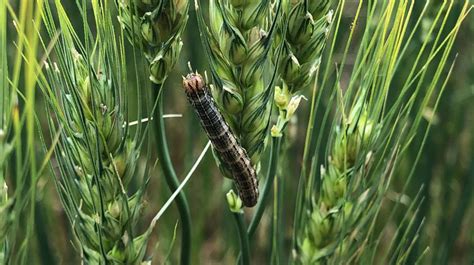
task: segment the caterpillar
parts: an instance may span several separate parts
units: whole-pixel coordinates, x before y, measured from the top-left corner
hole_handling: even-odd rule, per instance
[[[197,73],[189,73],[183,80],[183,86],[188,100],[193,107],[199,118],[201,124],[212,144],[214,149],[223,162],[225,167],[229,169],[235,182],[240,197],[246,207],[253,207],[257,202],[259,195],[257,174],[246,151],[238,142],[224,118],[217,108],[211,93],[202,76]]]

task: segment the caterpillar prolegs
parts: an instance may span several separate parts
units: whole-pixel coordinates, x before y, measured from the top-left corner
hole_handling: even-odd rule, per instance
[[[257,174],[245,149],[239,143],[216,106],[211,93],[202,76],[196,73],[190,73],[183,80],[183,87],[186,93],[188,100],[194,108],[199,118],[201,124],[212,144],[217,154],[231,173],[236,184],[241,199],[246,207],[253,207],[257,202],[259,196]]]

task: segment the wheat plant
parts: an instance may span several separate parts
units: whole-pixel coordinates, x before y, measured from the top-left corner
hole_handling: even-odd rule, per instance
[[[32,261],[30,254],[34,229],[37,182],[41,175],[45,161],[41,164],[37,163],[37,128],[35,111],[36,103],[35,91],[37,82],[36,75],[39,65],[36,55],[39,37],[35,32],[35,29],[41,27],[41,20],[42,4],[23,1],[17,3],[21,12],[15,13],[8,0],[1,0],[0,5],[0,264],[27,264]],[[9,41],[12,36],[16,37],[15,46]],[[24,218],[23,226],[19,223]],[[47,155],[44,160],[48,160]]]
[[[274,100],[279,112],[278,121],[272,128],[272,135],[275,137],[281,137],[285,128],[298,107],[306,89],[313,83],[321,63],[321,59],[331,27],[333,18],[332,1],[289,1],[286,8],[288,21],[280,32],[280,37],[283,41],[278,73],[281,80],[281,86],[276,86]]]
[[[281,13],[283,1],[210,1],[208,8],[208,23],[204,18],[204,12],[201,1],[196,1],[195,6],[199,28],[204,48],[210,59],[210,68],[213,84],[211,88],[215,99],[224,117],[229,124],[231,130],[250,158],[252,166],[259,172],[269,133],[270,118],[272,110],[273,88],[277,73],[276,61],[280,50],[276,35],[282,21]],[[242,251],[242,260],[245,265],[249,263],[249,255],[248,242],[252,237],[259,223],[264,211],[273,177],[267,174],[263,190],[258,201],[257,209],[248,229],[243,221],[243,212],[230,202],[229,206],[234,217],[239,235]],[[216,154],[216,160],[222,173],[225,177],[232,178],[232,171],[226,163]],[[278,151],[278,140],[272,146],[272,150]],[[244,194],[238,194],[242,197],[249,196]],[[271,164],[277,163],[275,158]]]
[[[154,0],[150,1],[142,0],[117,0],[119,11],[119,19],[122,25],[127,32],[130,40],[134,43],[136,47],[142,50],[150,66],[150,79],[154,84],[162,85],[178,60],[181,49],[183,45],[181,35],[186,25],[188,18],[188,9],[189,5],[188,0]]]
[[[212,78],[214,80],[213,93],[215,98],[231,128],[250,157],[253,165],[258,169],[260,160],[266,145],[271,109],[272,89],[276,68],[271,65],[272,59],[275,55],[272,50],[281,5],[280,1],[263,1],[259,2],[245,1],[209,1],[209,26],[205,24],[202,7],[198,0],[195,6],[205,48],[210,58]],[[225,176],[231,178],[230,174],[224,165],[220,167]]]
[[[1,113],[0,118],[0,154],[0,221],[0,264],[5,264],[7,259],[8,242],[7,241],[7,234],[11,224],[11,211],[13,202],[8,195],[8,187],[6,181],[6,168],[7,162],[13,150],[13,145],[7,140],[7,133],[9,129],[12,116],[12,106],[9,86],[8,82],[7,65],[7,60],[6,21],[7,15],[5,2],[3,1],[0,6],[0,28],[1,33],[0,42],[0,74],[1,82],[0,86],[2,95],[1,97],[0,108]]]
[[[411,17],[414,1],[400,1],[396,3],[390,1],[382,3],[373,2],[368,5],[361,43],[352,68],[351,77],[346,87],[341,87],[340,76],[345,68],[347,49],[337,70],[334,83],[329,77],[332,67],[328,64],[323,72],[322,89],[333,88],[327,95],[329,100],[335,104],[336,117],[340,124],[326,120],[331,110],[323,110],[321,129],[329,128],[329,135],[320,134],[315,138],[309,140],[307,161],[311,164],[308,172],[302,172],[300,190],[303,196],[299,202],[295,220],[295,262],[299,264],[337,264],[341,262],[375,262],[373,254],[380,243],[380,236],[372,246],[369,242],[373,239],[374,228],[384,198],[400,159],[418,130],[429,131],[431,120],[424,126],[421,114],[425,108],[436,109],[438,100],[444,90],[452,69],[448,60],[453,43],[465,14],[470,10],[467,2],[456,24],[447,34],[443,32],[444,18],[450,17],[453,3],[446,3],[439,9],[437,16],[422,44],[415,61],[408,65],[403,65],[414,34],[418,28],[422,17]],[[399,243],[380,260],[405,263],[418,236],[418,228],[414,225],[421,199],[415,198],[407,205],[406,230],[401,230],[393,240]],[[402,82],[393,87],[393,78],[401,67],[408,68]],[[358,25],[363,24],[357,12],[347,42],[348,48]],[[314,96],[312,106],[316,112],[318,108],[322,96]],[[323,151],[321,141],[326,137],[332,143]],[[328,158],[319,171],[317,164],[324,156]],[[406,30],[411,20],[416,25],[411,31]],[[339,19],[345,5],[339,5]],[[309,122],[318,122],[316,113]],[[317,130],[307,130],[312,138]],[[318,150],[325,152],[326,156],[319,155]],[[416,160],[409,166],[416,167]],[[418,149],[423,148],[423,141]]]
[[[472,159],[472,59],[472,1],[371,0],[367,1],[299,0],[213,0],[209,1],[167,0],[0,0],[0,264],[415,264],[467,264],[472,261],[473,202]],[[185,74],[192,65],[203,75]],[[205,156],[212,146],[213,155]],[[196,110],[197,116],[186,110]]]
[[[183,44],[181,36],[187,23],[189,4],[188,0],[156,0],[152,1],[136,0],[118,0],[119,14],[119,20],[127,32],[129,38],[134,46],[143,53],[149,64],[150,79],[153,84],[152,92],[154,100],[153,111],[156,141],[159,158],[167,184],[171,191],[177,190],[179,183],[178,178],[172,163],[167,143],[163,118],[163,102],[162,90],[164,83],[177,61]],[[181,257],[181,264],[190,264],[192,233],[190,212],[185,193],[181,192],[176,200],[181,219],[183,229],[181,239],[182,248]]]
[[[57,176],[55,180],[60,197],[76,237],[75,243],[80,251],[82,262],[86,264],[143,264],[152,226],[143,232],[137,229],[144,207],[144,195],[149,178],[138,181],[137,162],[140,153],[141,137],[140,129],[133,136],[127,121],[127,107],[129,103],[124,96],[127,82],[126,69],[121,67],[125,62],[123,47],[123,35],[117,35],[113,27],[111,12],[107,12],[107,2],[93,1],[92,8],[97,34],[86,33],[86,43],[81,43],[76,32],[71,26],[68,14],[59,2],[55,3],[59,24],[55,24],[51,7],[47,4],[44,19],[50,36],[54,36],[61,31],[61,36],[54,50],[58,60],[49,59],[45,64],[47,78],[44,85],[44,93],[48,96],[49,124],[51,132],[60,134],[59,143],[55,151],[55,157],[58,163]],[[135,189],[131,188],[131,181],[139,186]],[[85,18],[88,13],[83,9]]]
[[[288,89],[293,94],[308,87],[313,79],[319,67],[323,50],[330,30],[333,12],[330,8],[333,1],[291,1],[289,9],[288,22],[286,25],[283,48],[283,55],[280,64],[279,72],[283,81],[284,89]]]

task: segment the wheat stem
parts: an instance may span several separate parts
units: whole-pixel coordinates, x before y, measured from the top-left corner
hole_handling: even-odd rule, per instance
[[[272,188],[275,177],[278,164],[280,145],[281,147],[281,137],[272,137],[271,153],[268,172],[266,178],[263,189],[262,194],[258,203],[256,207],[256,211],[252,219],[247,232],[247,236],[252,239],[260,222],[262,217],[265,210],[265,207],[267,203],[271,188]]]
[[[236,224],[238,231],[240,241],[241,257],[242,257],[240,260],[240,255],[237,260],[237,264],[248,265],[250,264],[250,256],[249,239],[246,233],[245,223],[243,219],[243,212],[232,212],[233,216],[236,222]],[[241,260],[242,262],[239,261]]]
[[[179,186],[179,182],[173,165],[171,159],[168,147],[163,116],[163,107],[164,103],[162,95],[160,93],[160,85],[153,84],[153,88],[154,98],[159,99],[159,106],[155,109],[154,118],[156,143],[158,147],[158,157],[161,162],[162,168],[166,182],[171,192],[175,191]],[[176,198],[176,202],[183,227],[181,238],[181,255],[180,264],[185,265],[190,264],[191,252],[191,218],[188,204],[185,193],[182,190]]]
[[[282,250],[281,237],[280,233],[282,232],[281,225],[281,219],[282,215],[281,214],[282,206],[281,202],[282,188],[281,184],[283,179],[281,177],[277,177],[274,183],[273,209],[272,226],[272,235],[271,258],[271,264],[279,265],[281,260],[280,258]]]

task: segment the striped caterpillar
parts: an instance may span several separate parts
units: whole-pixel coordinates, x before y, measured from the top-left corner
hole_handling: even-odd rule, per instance
[[[183,86],[188,100],[194,108],[199,117],[200,122],[212,144],[217,154],[221,159],[226,167],[230,170],[243,203],[247,207],[253,207],[257,202],[259,196],[257,174],[245,149],[239,143],[216,106],[211,93],[202,76],[197,73],[190,73],[183,80]]]

